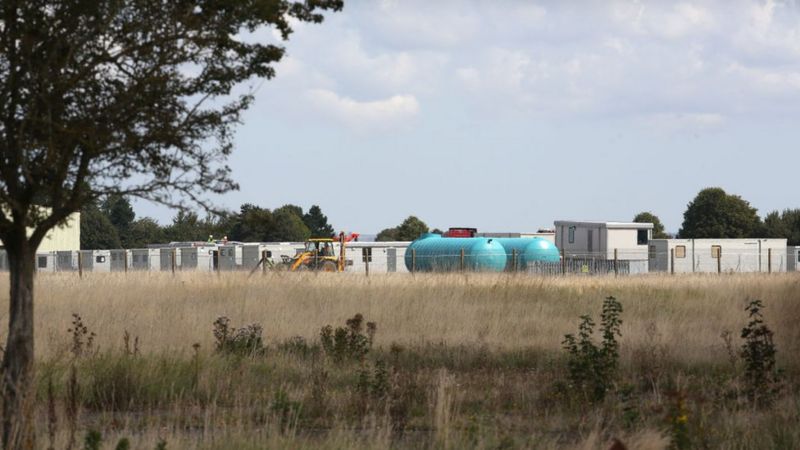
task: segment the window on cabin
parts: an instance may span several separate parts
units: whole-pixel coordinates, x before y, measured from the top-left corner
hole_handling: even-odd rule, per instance
[[[372,262],[372,248],[370,247],[364,247],[366,248],[362,248],[362,262]]]
[[[674,255],[676,259],[679,258],[685,258],[686,256],[686,246],[682,245],[680,245],[675,247],[675,250]]]
[[[712,245],[711,248],[711,257],[715,259],[716,259],[720,258],[721,252],[721,246],[719,245]]]
[[[646,229],[639,229],[641,230],[637,230],[637,245],[646,245],[649,239],[648,238],[648,230]]]
[[[41,256],[39,257],[38,258],[38,265],[37,263],[38,268],[46,268],[47,266],[47,257],[45,256]]]
[[[103,255],[98,255],[97,257],[96,255],[95,262],[98,263],[103,263],[106,261],[106,257]]]
[[[568,242],[571,244],[575,242],[575,233],[576,227],[574,226],[570,226],[568,229]]]

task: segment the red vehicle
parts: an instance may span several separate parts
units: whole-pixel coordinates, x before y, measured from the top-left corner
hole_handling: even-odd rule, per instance
[[[454,227],[450,227],[443,235],[443,237],[458,238],[467,238],[474,237],[477,233],[477,228]]]

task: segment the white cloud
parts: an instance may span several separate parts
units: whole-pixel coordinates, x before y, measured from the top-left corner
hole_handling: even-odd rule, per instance
[[[708,131],[718,128],[725,124],[726,118],[722,114],[714,113],[657,113],[645,117],[645,123],[651,127],[663,132],[672,133],[687,132],[692,133],[696,133]]]
[[[314,109],[326,116],[357,130],[366,131],[373,129],[385,129],[400,125],[418,114],[420,108],[417,99],[411,95],[395,95],[384,99],[368,101],[359,101],[339,95],[333,91],[322,89],[312,89],[305,94]]]

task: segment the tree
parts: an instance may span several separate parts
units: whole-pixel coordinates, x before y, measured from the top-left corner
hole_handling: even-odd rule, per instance
[[[275,63],[285,54],[282,46],[241,38],[263,28],[275,28],[285,41],[290,36],[292,21],[322,22],[322,10],[341,10],[342,0],[247,0],[239,1],[59,0],[10,0],[0,3],[0,217],[0,238],[8,255],[10,276],[9,328],[2,365],[2,439],[5,448],[34,447],[33,420],[24,405],[32,377],[34,339],[33,318],[33,287],[35,252],[49,230],[65,221],[85,204],[108,195],[132,196],[178,207],[199,202],[205,206],[204,192],[222,193],[236,188],[225,162],[233,147],[233,129],[253,98],[251,89],[234,89],[255,78],[272,78]]]
[[[641,212],[635,216],[633,220],[634,223],[652,223],[654,226],[652,235],[653,239],[665,239],[669,237],[664,231],[664,227],[659,218],[655,215],[649,212]]]
[[[329,237],[334,235],[335,233],[334,229],[328,222],[327,216],[322,213],[321,208],[317,205],[312,205],[308,212],[303,217],[303,221],[310,231],[312,237]]]
[[[130,228],[135,219],[135,213],[129,201],[126,197],[118,195],[110,195],[102,202],[101,209],[116,229],[120,239],[123,248],[130,248],[129,237]]]
[[[682,238],[740,238],[757,237],[762,232],[762,225],[756,209],[739,196],[727,194],[722,188],[707,188],[700,191],[692,202],[688,204],[684,216],[683,224],[678,236]]]
[[[80,245],[81,249],[108,249],[121,248],[121,242],[117,230],[105,214],[93,202],[84,206],[80,218]]]
[[[382,230],[376,237],[376,241],[412,241],[429,231],[428,226],[421,220],[414,216],[408,216],[399,226]]]
[[[286,205],[273,211],[274,228],[268,237],[270,241],[281,241],[300,242],[306,240],[311,236],[311,232],[302,220],[301,216],[297,214],[297,207],[290,205]]]
[[[262,208],[251,204],[244,204],[240,206],[240,211],[233,220],[233,225],[230,230],[229,235],[230,239],[238,241],[263,242],[268,240],[275,228],[273,215],[269,209]]]
[[[129,228],[129,235],[127,240],[128,248],[146,248],[150,244],[163,243],[166,239],[164,231],[160,225],[153,219],[149,217],[144,217],[133,222]]]
[[[764,218],[764,235],[768,238],[786,238],[789,245],[793,246],[800,245],[800,209],[787,209],[779,213],[777,210],[770,213]]]

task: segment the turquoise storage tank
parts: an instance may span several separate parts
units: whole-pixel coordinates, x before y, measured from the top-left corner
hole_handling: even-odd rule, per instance
[[[505,269],[507,260],[503,246],[493,238],[444,238],[437,234],[429,233],[422,236],[410,244],[405,253],[405,265],[409,271],[458,271],[461,267],[461,250],[464,249],[464,266],[466,270],[475,271],[487,271],[500,272]],[[416,260],[412,261],[415,256]]]
[[[548,240],[536,237],[537,238],[495,238],[504,248],[507,258],[507,268],[511,270],[514,266],[518,270],[525,269],[529,263],[538,262],[560,262],[560,253],[556,246]],[[516,250],[517,260],[516,267],[512,259]]]

